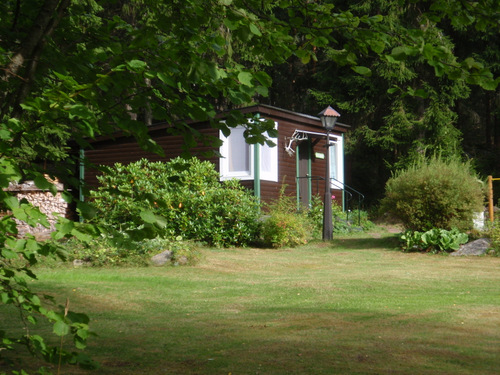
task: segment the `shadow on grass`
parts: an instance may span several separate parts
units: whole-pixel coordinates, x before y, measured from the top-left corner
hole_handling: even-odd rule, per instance
[[[393,235],[377,238],[372,237],[362,238],[352,238],[348,237],[338,238],[334,238],[331,243],[331,247],[348,249],[353,250],[362,250],[379,249],[383,249],[393,251],[399,251],[399,244],[398,235]]]

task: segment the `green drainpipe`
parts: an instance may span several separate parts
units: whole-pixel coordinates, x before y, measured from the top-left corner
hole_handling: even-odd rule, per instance
[[[84,161],[85,153],[84,149],[81,148],[79,152],[79,199],[82,203],[84,201],[83,184],[84,184],[85,172],[85,168]],[[83,222],[83,218],[80,214],[79,218],[80,222]]]
[[[260,173],[260,145],[255,143],[254,148],[254,195],[260,200],[261,196],[261,192]]]
[[[301,145],[297,144],[296,149],[296,154],[295,152],[296,160],[296,191],[297,209],[301,208],[300,207],[300,181],[299,176],[300,178],[299,159],[299,150],[300,146]]]
[[[307,141],[308,153],[308,175],[311,176],[312,174],[312,145],[310,140]],[[312,179],[308,177],[308,196],[309,208],[311,207],[312,203]]]

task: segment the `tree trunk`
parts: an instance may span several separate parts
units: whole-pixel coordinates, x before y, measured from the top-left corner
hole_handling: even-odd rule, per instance
[[[70,0],[46,0],[42,6],[36,18],[17,52],[12,57],[10,63],[6,66],[4,75],[0,78],[7,83],[11,78],[16,77],[21,81],[18,91],[16,95],[12,95],[7,90],[3,93],[4,99],[10,95],[13,99],[4,107],[2,112],[6,111],[8,107],[14,108],[18,108],[28,93],[35,75],[39,59],[43,50],[47,37],[50,36],[70,4]]]

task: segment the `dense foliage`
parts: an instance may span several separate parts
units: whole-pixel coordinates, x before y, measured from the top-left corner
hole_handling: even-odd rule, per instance
[[[408,113],[414,97],[421,98],[428,89],[435,110],[428,117],[444,112],[443,121],[420,121],[427,112],[412,111],[409,121],[399,122],[399,117],[390,117],[389,126],[370,139],[366,146],[393,145],[404,131],[385,137],[392,129],[412,130],[422,124],[422,137],[441,137],[450,133],[453,116],[447,110],[463,86],[475,85],[483,112],[490,114],[490,140],[495,131],[495,92],[482,101],[484,90],[496,90],[498,83],[492,61],[498,62],[498,0],[483,0],[475,2],[446,0],[389,2],[352,4],[340,1],[244,0],[176,0],[167,2],[152,0],[3,0],[0,4],[0,206],[10,211],[0,221],[0,293],[2,302],[18,307],[24,322],[34,322],[33,312],[52,321],[57,335],[74,334],[79,347],[83,347],[87,333],[85,323],[76,328],[68,319],[73,315],[42,308],[37,297],[29,291],[27,280],[35,278],[30,267],[38,262],[37,254],[58,254],[56,243],[41,243],[32,237],[18,238],[17,219],[33,225],[48,225],[45,216],[26,202],[20,202],[4,189],[12,182],[32,178],[38,187],[55,193],[55,187],[43,176],[57,177],[76,192],[79,182],[74,173],[78,153],[72,151],[88,146],[87,139],[121,130],[135,137],[145,149],[161,153],[161,149],[147,137],[146,125],[162,120],[175,125],[169,131],[184,135],[186,152],[197,141],[211,143],[217,140],[201,138],[185,119],[213,120],[217,111],[229,109],[225,124],[212,120],[212,125],[227,135],[233,126],[249,123],[246,134],[249,142],[265,142],[264,132],[274,136],[274,124],[263,122],[248,123],[235,108],[269,95],[273,75],[279,83],[279,76],[263,71],[291,72],[283,81],[292,86],[301,79],[310,85],[312,72],[323,75],[317,81],[329,86],[374,93],[369,97],[361,97],[364,107],[355,103],[340,109],[359,108],[378,125],[387,115]],[[53,238],[75,237],[89,242],[107,228],[61,219]],[[17,340],[0,330],[0,355],[15,342],[28,343],[30,348],[46,354],[58,351],[46,347],[42,338],[29,331]],[[146,224],[132,235],[152,237],[165,229],[165,221],[149,209],[138,214]],[[372,98],[383,98],[386,77],[395,98],[384,98],[396,104],[392,113],[364,110]],[[461,33],[469,43],[459,48],[448,42],[449,35],[443,25]],[[93,208],[81,202],[75,202],[84,220],[92,217]],[[289,87],[280,86],[269,97],[287,100]],[[435,94],[434,76],[445,82],[448,92]],[[368,77],[375,72],[378,79],[367,89],[359,77]],[[346,77],[346,83],[333,85],[322,77]],[[70,362],[83,362],[77,354],[59,357]],[[307,66],[307,74],[295,74],[297,66]],[[370,156],[370,160],[388,160],[389,150],[379,158]],[[387,102],[373,104],[372,108],[389,108]],[[431,68],[413,70],[414,63]],[[291,101],[285,101],[287,109],[296,109]],[[329,103],[333,97],[327,93],[322,99]],[[307,103],[302,95],[294,103]],[[68,192],[63,196],[70,202],[73,196]],[[24,258],[22,266],[11,261]],[[437,140],[432,145],[450,144]],[[413,11],[398,13],[399,8]],[[478,117],[471,110],[470,119]]]
[[[383,17],[377,27],[381,34],[379,40],[368,40],[365,49],[353,54],[351,34],[339,35],[336,43],[331,43],[320,52],[316,64],[302,65],[296,61],[285,66],[272,67],[269,72],[275,83],[270,95],[271,103],[278,106],[288,106],[291,102],[296,111],[309,111],[313,106],[319,110],[331,103],[342,115],[342,121],[352,126],[347,144],[352,164],[352,175],[347,183],[367,195],[368,204],[376,203],[383,196],[385,183],[394,171],[410,166],[423,151],[440,153],[447,156],[466,155],[475,159],[478,170],[482,175],[500,175],[500,136],[498,75],[500,71],[500,4],[497,0],[465,1],[406,1],[362,0],[357,2],[335,1],[338,7],[349,10],[353,16]],[[491,83],[474,84],[493,73]],[[475,67],[466,75],[458,66]],[[381,58],[376,51],[392,51]],[[420,41],[409,46],[408,39]],[[350,66],[351,61],[356,61],[358,67]],[[353,69],[363,73],[353,75]]]
[[[150,229],[154,236],[153,223],[161,223],[161,237],[174,238],[178,236],[216,246],[247,246],[258,236],[260,208],[258,200],[235,180],[219,182],[219,175],[213,164],[207,161],[203,162],[196,158],[187,159],[177,158],[167,162],[150,162],[145,159],[126,165],[116,164],[105,173],[98,177],[100,184],[99,189],[90,192],[90,197],[97,211],[94,221],[99,225],[109,226],[127,235],[135,236],[138,230],[143,234],[147,234]]]
[[[456,159],[446,161],[439,157],[434,157],[427,160],[423,159],[409,168],[398,172],[386,183],[386,195],[382,202],[382,210],[400,218],[407,229],[419,231],[426,231],[436,228],[449,230],[455,227],[464,230],[472,229],[474,212],[481,212],[484,208],[484,187],[472,170],[470,163],[464,163]]]

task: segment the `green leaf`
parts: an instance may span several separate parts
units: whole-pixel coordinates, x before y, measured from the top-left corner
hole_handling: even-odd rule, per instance
[[[495,80],[491,79],[483,79],[479,80],[479,85],[484,89],[490,91],[492,91],[496,90],[499,85],[500,81],[500,77]]]
[[[350,69],[354,70],[357,73],[361,75],[366,76],[368,77],[372,75],[372,71],[368,68],[363,66],[355,66]]]
[[[166,84],[171,87],[176,87],[176,83],[175,82],[170,75],[167,74],[163,72],[159,72],[158,71],[157,76],[160,80]]]
[[[242,84],[250,87],[254,85],[252,85],[252,80],[253,76],[251,73],[247,72],[240,72],[238,75],[238,79]]]
[[[230,30],[234,31],[235,30],[239,27],[239,23],[238,22],[234,22],[228,18],[225,18],[223,22],[226,27]]]
[[[261,71],[254,73],[254,76],[262,85],[266,87],[270,87],[272,84],[272,78],[265,72]]]
[[[71,234],[75,236],[78,239],[85,242],[89,242],[92,241],[92,236],[88,234],[82,232],[74,228],[71,232]]]
[[[13,259],[18,258],[18,253],[7,248],[2,248],[0,252],[1,252],[2,256],[3,257],[7,259]]]
[[[404,60],[406,57],[405,48],[403,47],[394,47],[392,51],[390,56],[395,60]]]
[[[77,201],[77,209],[83,218],[87,219],[91,219],[95,217],[96,213],[96,211],[94,207],[90,204],[85,202],[79,201]]]
[[[370,44],[370,47],[375,53],[380,54],[384,51],[386,46],[384,42],[380,40],[371,40],[369,46]]]
[[[64,336],[68,334],[70,330],[70,328],[68,324],[61,320],[60,320],[56,322],[53,327],[53,331],[56,335],[60,336]]]
[[[92,111],[84,105],[82,104],[76,104],[67,108],[70,115],[70,119],[80,118],[83,119],[93,119],[94,115]]]
[[[416,96],[420,97],[425,99],[429,97],[429,93],[424,89],[418,89],[414,91],[413,95]]]
[[[48,181],[47,180],[42,174],[37,174],[34,179],[35,184],[39,189],[44,190],[48,190],[54,195],[58,194],[57,193],[57,189],[55,185]]]
[[[312,45],[316,46],[317,47],[325,47],[329,44],[329,40],[325,37],[321,36],[316,38],[312,41]]]
[[[295,52],[296,56],[300,58],[300,59],[303,64],[307,64],[310,62],[311,56],[309,52],[305,50],[301,49],[300,49]]]
[[[251,23],[249,27],[251,32],[253,32],[251,33],[258,36],[262,36],[262,34],[258,27],[255,24]]]
[[[11,160],[3,156],[0,160],[0,187],[8,187],[10,182],[19,181],[22,177],[17,165]]]
[[[465,59],[463,63],[468,69],[481,69],[484,67],[483,64],[482,64],[478,62],[473,58],[471,57],[469,57]]]
[[[60,235],[63,236],[64,236],[71,233],[71,232],[74,228],[74,222],[70,220],[66,219],[64,219],[61,221],[56,226],[57,230],[58,230]]]
[[[8,196],[3,199],[3,203],[11,210],[13,210],[19,208],[19,201],[16,197],[12,196]]]
[[[10,130],[3,128],[1,129],[0,130],[0,139],[5,140],[10,140],[12,137],[12,132]]]
[[[373,22],[375,23],[382,22],[384,18],[382,15],[378,14],[377,15],[371,16],[369,19]]]
[[[140,216],[143,221],[147,223],[154,224],[156,221],[156,216],[152,211],[148,210],[144,210],[140,212]]]
[[[269,89],[267,87],[261,86],[257,86],[255,89],[256,92],[260,95],[264,97],[267,97],[269,93]]]
[[[127,65],[131,70],[136,72],[140,72],[146,69],[147,65],[147,63],[143,61],[139,60],[131,60],[126,63]]]

